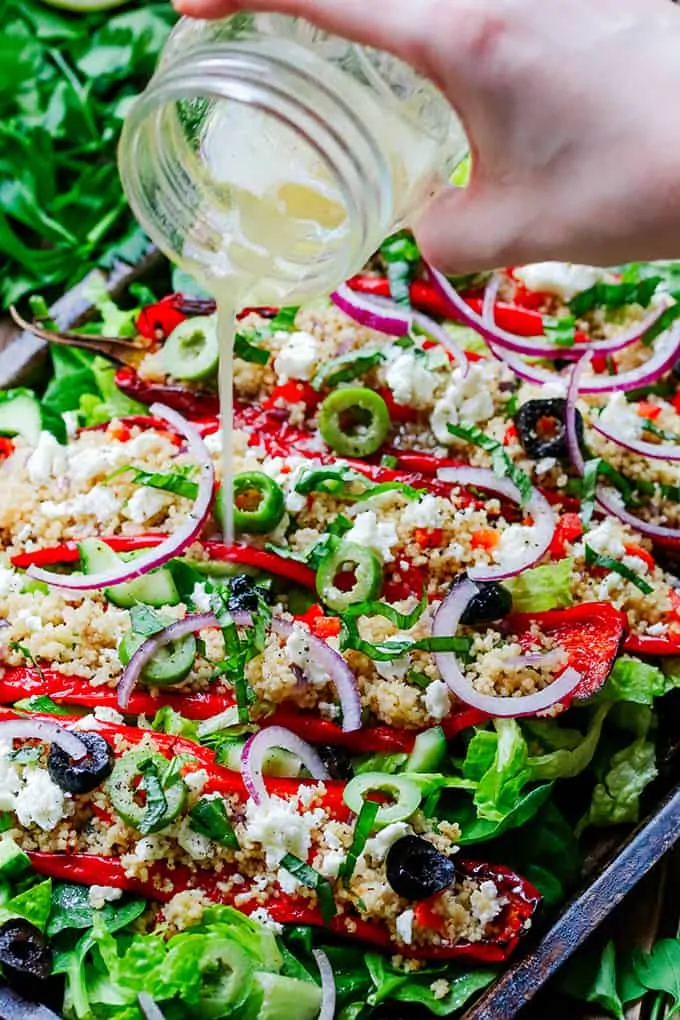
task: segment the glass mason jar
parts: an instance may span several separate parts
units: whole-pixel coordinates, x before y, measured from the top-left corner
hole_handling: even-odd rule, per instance
[[[328,292],[359,269],[385,236],[402,226],[446,179],[467,153],[464,131],[443,95],[431,84],[393,56],[358,46],[318,30],[301,19],[269,14],[238,14],[221,21],[180,20],[172,32],[153,78],[127,116],[120,144],[119,163],[124,189],[137,219],[160,249],[214,290],[232,283],[244,304],[295,302]]]

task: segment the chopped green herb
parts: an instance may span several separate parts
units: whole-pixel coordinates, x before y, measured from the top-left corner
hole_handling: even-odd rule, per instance
[[[269,351],[252,343],[245,333],[237,333],[234,338],[234,356],[244,361],[250,363],[262,365],[266,365],[270,359],[271,355]]]
[[[680,436],[676,434],[664,430],[660,428],[650,419],[645,418],[643,421],[644,430],[649,432],[656,437],[667,442],[678,443],[680,442]]]
[[[144,792],[146,800],[144,814],[139,825],[139,830],[142,835],[146,835],[158,829],[163,819],[168,812],[168,805],[158,768],[155,762],[150,758],[139,763],[138,768],[142,776],[140,788]]]
[[[352,617],[365,616],[380,616],[388,620],[400,629],[405,630],[411,629],[419,620],[427,608],[428,604],[428,596],[424,593],[419,603],[410,613],[403,614],[387,603],[376,601],[361,602],[351,606],[345,611],[344,616]]]
[[[209,798],[203,797],[189,813],[192,828],[197,832],[222,845],[234,849],[239,849],[237,837],[227,815],[225,803],[222,798]]]
[[[508,477],[515,485],[520,493],[522,504],[527,501],[533,490],[531,479],[524,471],[515,464],[500,442],[485,434],[479,427],[469,424],[456,425],[449,423],[446,428],[453,435],[478,447],[491,455],[493,472],[499,477]]]
[[[617,309],[632,304],[648,307],[662,279],[656,276],[636,282],[609,283],[599,282],[592,287],[576,295],[569,303],[570,308],[574,316],[579,318],[596,308]]]
[[[286,306],[277,310],[277,313],[270,321],[269,325],[271,332],[284,331],[292,331],[295,327],[296,318],[299,311],[299,306]]]
[[[594,458],[586,462],[582,482],[581,505],[581,518],[585,526],[588,526],[592,518],[595,506],[595,498],[602,462],[601,458]]]
[[[348,382],[362,376],[384,360],[384,355],[379,351],[350,351],[337,357],[322,365],[312,379],[312,385],[315,390],[320,390],[324,387],[332,388],[342,383]]]
[[[190,480],[187,475],[194,471],[193,467],[171,473],[152,473],[132,467],[121,469],[117,474],[129,471],[133,472],[133,482],[152,488],[172,493],[195,501],[198,491],[198,484]]]
[[[353,836],[352,843],[345,859],[341,865],[338,874],[339,880],[347,884],[353,873],[359,856],[363,851],[374,825],[379,808],[378,802],[370,800],[364,800],[359,814],[356,820]]]
[[[24,656],[31,665],[37,671],[40,678],[44,680],[44,674],[39,664],[33,655],[25,646],[18,642],[12,641],[9,645],[10,650],[14,651]]]
[[[341,650],[351,649],[360,652],[375,661],[392,661],[412,651],[449,652],[458,653],[465,657],[469,655],[473,639],[463,636],[441,637],[433,637],[417,640],[406,638],[389,639],[378,643],[372,643],[361,638],[355,621],[352,617],[345,615],[342,620],[341,639]]]
[[[396,457],[392,455],[385,454],[381,456],[380,465],[389,469],[396,469],[398,465],[398,461]]]
[[[280,866],[290,873],[308,888],[315,890],[317,894],[322,915],[324,921],[327,925],[337,912],[332,890],[329,881],[313,868],[299,858],[289,853],[282,858]]]
[[[634,570],[612,557],[599,555],[591,547],[585,544],[585,554],[586,564],[590,566],[595,566],[616,573],[633,584],[644,594],[653,594],[654,588],[647,581],[637,575]]]
[[[386,266],[392,299],[396,304],[406,307],[410,307],[410,285],[413,279],[420,260],[420,253],[417,245],[411,234],[406,231],[401,231],[383,242],[380,249],[380,253]]]
[[[546,337],[556,345],[562,347],[568,348],[572,347],[575,343],[576,321],[574,316],[564,316],[556,318],[547,315],[544,319],[544,330]]]

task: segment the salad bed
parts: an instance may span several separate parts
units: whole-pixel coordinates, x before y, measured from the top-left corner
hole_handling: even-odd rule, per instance
[[[402,234],[383,248],[382,261],[328,301],[302,309],[244,311],[236,359],[236,545],[221,540],[213,308],[193,287],[123,311],[99,293],[99,319],[87,333],[147,340],[135,363],[119,369],[53,335],[54,375],[44,394],[10,390],[0,405],[6,498],[0,511],[3,547],[2,785],[6,925],[25,919],[41,954],[45,994],[68,1016],[137,1018],[157,1004],[164,1016],[303,1016],[369,1017],[394,1001],[450,1016],[497,974],[540,908],[545,918],[574,890],[590,834],[603,826],[635,822],[660,765],[659,698],[671,705],[680,672],[680,619],[672,565],[678,534],[675,266],[635,266],[616,273],[566,266],[524,267],[487,279],[448,282],[424,271],[410,238]],[[54,331],[45,308],[34,304],[39,329]],[[1,951],[7,979],[26,990]]]

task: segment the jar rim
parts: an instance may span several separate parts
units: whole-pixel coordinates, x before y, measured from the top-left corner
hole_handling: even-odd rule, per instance
[[[149,212],[135,158],[135,139],[146,127],[181,101],[201,98],[216,102],[234,102],[259,111],[283,123],[320,158],[335,182],[347,213],[352,252],[347,251],[347,263],[350,267],[374,241],[376,219],[389,221],[392,198],[392,181],[386,157],[357,112],[335,89],[282,54],[262,53],[262,47],[243,40],[233,43],[216,41],[195,47],[169,61],[161,63],[145,92],[137,99],[124,124],[120,150],[121,175],[124,189],[136,214],[156,244],[176,257],[180,254],[168,236],[168,224],[155,223]],[[162,177],[170,206],[179,213],[187,202],[187,176],[172,164],[171,140],[164,137],[157,156],[157,171]],[[200,164],[200,157],[189,151],[186,140],[182,158]],[[319,115],[319,96],[327,110],[333,111],[333,117]],[[206,194],[210,197],[210,181],[202,174]],[[200,226],[210,233],[208,220]],[[190,215],[195,219],[197,211],[194,207]]]

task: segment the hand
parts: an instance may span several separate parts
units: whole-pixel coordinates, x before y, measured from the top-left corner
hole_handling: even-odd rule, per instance
[[[178,9],[189,15],[208,18],[226,16],[238,9],[269,10],[300,16],[333,33],[395,53],[435,82],[455,106],[467,131],[473,155],[473,176],[468,190],[450,189],[434,198],[414,227],[424,255],[447,272],[463,272],[549,259],[612,265],[628,261],[680,257],[680,117],[676,100],[680,92],[680,11],[667,0],[391,0],[379,4],[358,0],[175,0]]]

